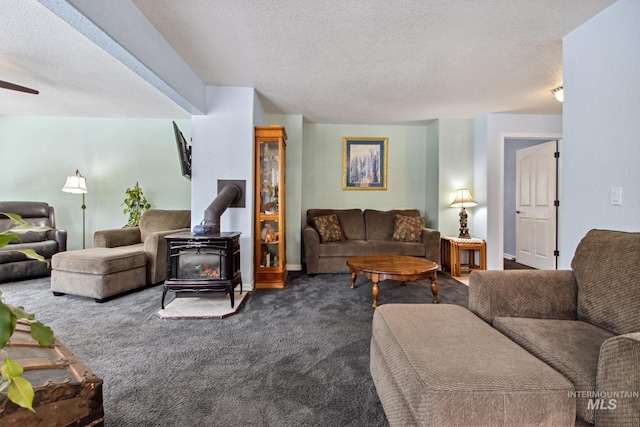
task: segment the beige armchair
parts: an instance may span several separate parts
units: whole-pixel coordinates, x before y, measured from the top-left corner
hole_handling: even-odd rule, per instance
[[[147,284],[158,284],[166,279],[166,260],[167,254],[164,236],[175,233],[189,231],[191,210],[166,210],[150,209],[142,214],[139,227],[132,227],[97,231],[94,235],[94,247],[99,247],[129,249],[133,252],[144,250],[146,257],[146,276]]]
[[[637,258],[640,248],[640,233],[605,230],[590,230],[579,244],[569,270],[542,271],[538,270],[475,271],[470,275],[469,292],[469,308],[481,318],[535,356],[562,374],[573,383],[576,394],[576,411],[579,421],[598,426],[640,426],[640,400],[637,396],[640,385],[640,279]]]

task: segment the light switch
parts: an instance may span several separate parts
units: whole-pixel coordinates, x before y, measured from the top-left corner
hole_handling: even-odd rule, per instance
[[[611,187],[610,192],[610,205],[622,205],[622,187]]]

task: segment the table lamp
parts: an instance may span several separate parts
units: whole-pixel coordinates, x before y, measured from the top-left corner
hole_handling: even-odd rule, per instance
[[[450,207],[461,208],[459,215],[460,221],[459,238],[470,238],[469,231],[467,227],[467,215],[465,207],[472,207],[478,205],[474,200],[470,194],[468,189],[463,188],[457,190],[456,196],[455,200],[451,203]]]

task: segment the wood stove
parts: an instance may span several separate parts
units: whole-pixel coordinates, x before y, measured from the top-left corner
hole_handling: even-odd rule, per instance
[[[234,307],[234,288],[239,284],[241,285],[239,232],[228,232],[197,235],[189,232],[184,232],[165,236],[167,247],[167,278],[163,286],[162,303],[163,310],[166,294],[170,291],[175,292],[176,297],[203,297],[210,296],[215,293],[224,292],[229,294],[232,308]],[[240,294],[242,290],[240,285]]]

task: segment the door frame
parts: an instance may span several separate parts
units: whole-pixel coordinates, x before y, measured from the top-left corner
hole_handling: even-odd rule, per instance
[[[557,179],[556,185],[557,187],[557,199],[562,201],[562,153],[563,137],[561,133],[515,133],[505,132],[500,134],[500,163],[499,172],[500,178],[498,214],[499,224],[498,249],[501,260],[504,255],[504,200],[505,160],[504,155],[506,140],[513,139],[558,140],[557,149],[561,154],[558,162]],[[558,243],[557,249],[560,255],[557,258],[557,265],[561,265],[561,258],[563,254],[560,244],[560,239],[557,239]],[[560,236],[561,226],[561,217],[559,214],[556,225],[556,237]],[[559,205],[558,211],[563,206]]]

